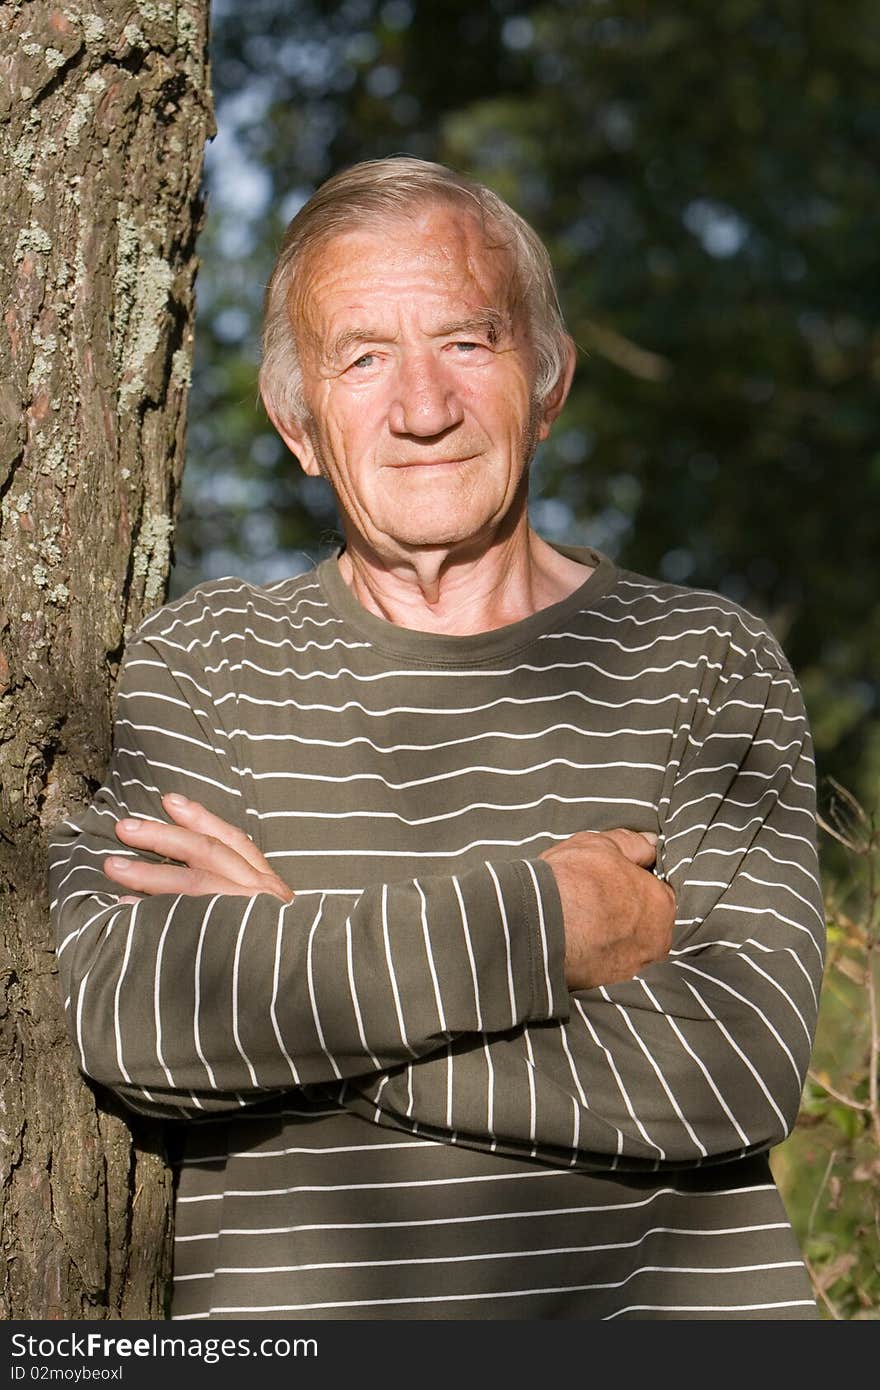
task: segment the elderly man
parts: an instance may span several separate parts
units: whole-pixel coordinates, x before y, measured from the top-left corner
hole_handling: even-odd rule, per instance
[[[528,463],[562,408],[575,364],[545,250],[531,229],[494,194],[438,165],[400,157],[354,166],[323,185],[290,224],[268,291],[261,385],[268,413],[303,469],[328,480],[339,504],[345,544],[317,569],[262,589],[231,578],[202,585],[148,618],[127,646],[109,777],[90,807],[54,834],[52,871],[61,981],[81,1069],[141,1111],[178,1119],[182,1155],[176,1201],[175,1318],[408,1319],[816,1318],[816,1306],[766,1155],[794,1123],[813,1038],[824,951],[810,741],[799,690],[775,640],[759,621],[724,598],[626,573],[601,554],[548,545],[527,522]]]

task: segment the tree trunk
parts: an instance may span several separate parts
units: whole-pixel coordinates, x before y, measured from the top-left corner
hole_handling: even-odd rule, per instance
[[[212,128],[207,58],[208,0],[101,0],[75,7],[38,0],[6,0],[0,20],[0,159],[4,175],[1,204],[9,241],[0,256],[5,332],[0,334],[0,889],[0,1064],[3,1080],[0,1168],[3,1264],[0,1316],[6,1319],[162,1318],[169,1270],[170,1184],[159,1131],[131,1123],[81,1079],[64,1019],[48,922],[45,857],[46,830],[88,801],[103,775],[109,751],[114,683],[125,636],[166,594],[173,523],[183,463],[203,149]]]

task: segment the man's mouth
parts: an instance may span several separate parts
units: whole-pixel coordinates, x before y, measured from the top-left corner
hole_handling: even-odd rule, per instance
[[[424,458],[404,459],[389,466],[397,469],[411,470],[418,469],[451,469],[462,465],[472,460],[477,455],[469,455],[458,457]]]

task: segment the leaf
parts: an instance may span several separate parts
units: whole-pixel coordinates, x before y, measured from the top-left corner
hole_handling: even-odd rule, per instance
[[[868,979],[867,967],[847,955],[841,955],[835,962],[835,968],[848,979],[860,987],[864,987]]]
[[[880,1154],[877,1157],[860,1163],[855,1166],[852,1172],[852,1179],[856,1182],[865,1182],[876,1181],[880,1186]]]
[[[851,1253],[842,1253],[828,1265],[816,1272],[817,1282],[823,1291],[829,1290],[831,1286],[845,1276],[857,1264],[857,1257]]]

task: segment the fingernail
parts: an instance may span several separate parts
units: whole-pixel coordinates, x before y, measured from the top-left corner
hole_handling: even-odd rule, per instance
[[[166,795],[163,799],[165,803],[178,808],[182,808],[189,804],[187,798],[177,793],[171,793]]]
[[[135,833],[139,833],[143,827],[143,822],[132,818],[124,818],[118,822],[118,828],[128,834]]]
[[[650,844],[655,845],[658,843],[658,835],[652,832],[641,832],[643,836]]]
[[[105,869],[115,873],[122,872],[126,872],[132,865],[132,861],[126,859],[118,856],[109,856],[105,858],[104,865]]]

